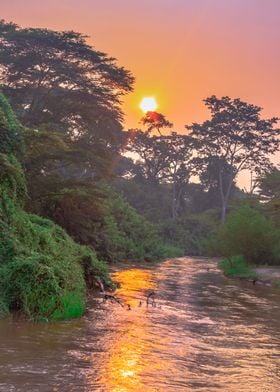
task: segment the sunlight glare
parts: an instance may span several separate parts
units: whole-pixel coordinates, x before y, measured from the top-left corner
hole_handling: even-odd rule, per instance
[[[141,110],[145,113],[149,112],[149,111],[153,112],[154,111],[158,108],[158,105],[154,97],[144,97],[141,102],[140,105]]]

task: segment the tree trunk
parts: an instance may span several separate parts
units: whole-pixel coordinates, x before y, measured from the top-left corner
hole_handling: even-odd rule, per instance
[[[176,199],[176,185],[173,181],[172,188],[172,219],[175,219],[177,216]]]
[[[220,169],[219,176],[219,182],[221,198],[221,223],[223,224],[225,223],[227,208],[230,195],[234,179],[234,175],[232,174],[231,176],[226,190],[225,191],[223,187],[222,174]]]
[[[222,201],[221,212],[221,223],[223,224],[225,223],[226,213],[227,208],[227,204],[225,200]]]
[[[222,171],[221,167],[219,170],[219,187],[221,199],[221,223],[223,224],[225,223],[226,211],[227,204],[225,198],[223,186]]]

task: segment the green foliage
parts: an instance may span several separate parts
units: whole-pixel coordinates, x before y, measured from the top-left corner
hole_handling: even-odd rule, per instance
[[[70,190],[66,191],[53,199],[53,207],[49,216],[65,229],[78,243],[90,245],[96,251],[99,258],[113,262],[120,261],[153,261],[172,256],[178,255],[182,253],[180,250],[164,245],[157,232],[154,226],[143,217],[133,208],[119,195],[113,192],[107,187],[98,190],[105,196],[101,205],[100,200],[95,197],[97,190],[93,194],[89,187],[82,189]]]
[[[145,180],[140,180],[119,178],[114,181],[113,185],[114,189],[124,197],[132,207],[136,209],[139,214],[143,216],[150,222],[157,223],[167,220],[171,217],[171,207],[172,199],[170,189],[167,184],[155,184]]]
[[[227,259],[226,259],[219,263],[219,268],[222,269],[225,275],[231,277],[250,278],[254,279],[257,276],[255,271],[250,267],[246,261],[243,256],[240,256],[236,255],[238,256],[233,256]]]
[[[280,196],[280,170],[274,168],[271,171],[259,179],[258,186],[259,184],[259,193],[261,197],[265,200],[272,200],[278,198],[279,200]]]
[[[205,254],[206,242],[208,238],[216,229],[218,224],[216,211],[208,211],[207,213],[199,214],[190,214],[174,220],[171,219],[164,221],[160,227],[160,235],[167,241],[183,250],[183,254],[196,256]]]
[[[173,218],[177,217],[182,203],[184,189],[188,183],[191,172],[191,151],[188,136],[184,135],[180,135],[175,132],[171,132],[171,134],[166,136],[159,136],[151,135],[140,130],[133,130],[129,132],[129,141],[126,149],[134,154],[139,158],[136,165],[134,174],[151,184],[155,186],[161,184],[167,184],[171,191],[171,202],[169,208]],[[158,128],[157,121],[152,119],[154,115],[158,116],[157,113],[148,112],[145,118],[150,118],[151,123],[155,122],[150,131],[155,127],[160,133],[160,128]]]
[[[24,126],[31,128],[26,134],[28,152],[26,162],[28,182],[33,185],[31,191],[36,188],[37,177],[43,173],[47,178],[53,174],[60,174],[60,183],[66,179],[84,177],[90,178],[103,177],[110,175],[112,162],[123,143],[121,99],[126,93],[131,92],[134,79],[129,71],[118,65],[115,59],[87,44],[87,37],[74,31],[55,31],[37,28],[22,28],[14,24],[0,20],[0,74],[3,91],[9,99],[18,117]],[[46,181],[44,189],[48,188]],[[34,195],[30,192],[32,200]]]
[[[116,259],[127,260],[140,261],[144,260],[149,261],[154,261],[168,257],[182,255],[182,251],[174,246],[164,244],[162,240],[159,236],[154,226],[137,213],[135,209],[133,208],[119,196],[115,194],[113,194],[109,202],[109,220],[107,220],[108,230],[111,231],[111,236],[107,236],[107,243],[111,249],[115,248]]]
[[[32,318],[39,319],[55,319],[62,318],[66,314],[76,314],[76,307],[72,309],[73,302],[65,302],[65,297],[72,297],[79,301],[80,315],[83,313],[85,288],[82,271],[78,264],[70,260],[57,261],[55,266],[54,259],[45,255],[34,254],[28,258],[15,257],[15,261],[7,263],[1,270],[1,288],[2,294],[10,308],[23,311],[27,315]]]
[[[105,283],[109,283],[108,273],[104,263],[99,262],[90,248],[78,246],[61,228],[50,221],[24,212],[19,208],[15,207],[10,209],[1,221],[0,236],[1,240],[0,255],[0,289],[1,295],[10,310],[19,309],[30,317],[38,319],[59,319],[77,316],[83,313],[85,306],[86,283],[93,288],[95,278],[99,276]]]
[[[264,207],[264,211],[267,217],[272,220],[277,227],[280,227],[280,171],[274,168],[271,172],[262,177],[259,181],[259,193],[261,200],[265,202],[263,205]]]
[[[214,240],[216,249],[218,255],[223,255],[229,257],[236,255],[242,255],[248,262],[258,264],[271,264],[280,262],[279,254],[280,230],[275,227],[271,221],[258,211],[246,205],[244,205],[229,215],[225,224],[218,231],[215,241]]]
[[[76,317],[82,314],[85,308],[86,284],[89,288],[94,286],[94,280],[97,276],[106,283],[110,283],[107,270],[104,264],[97,260],[95,253],[87,247],[78,245],[66,234],[64,230],[50,221],[35,215],[29,214],[21,208],[26,195],[25,178],[20,165],[14,155],[10,151],[8,155],[1,152],[0,159],[0,292],[0,314],[4,315],[10,310],[19,310],[31,318],[35,319],[50,320]],[[11,124],[11,133],[13,129]]]
[[[37,318],[57,319],[83,314],[85,304],[86,281],[91,288],[95,279],[98,275],[105,283],[109,283],[107,270],[104,264],[98,261],[93,251],[88,248],[77,245],[61,228],[50,221],[24,212],[19,208],[15,207],[10,209],[1,222],[0,235],[1,239],[0,256],[0,289],[5,302],[10,309],[19,309],[29,316]]]
[[[5,301],[2,297],[0,300],[0,317],[4,317],[4,316],[8,315],[9,311],[9,310]]]
[[[18,153],[23,151],[22,127],[16,118],[5,96],[0,92],[0,126],[1,132],[0,149],[0,153],[8,154],[13,153]]]
[[[207,120],[201,124],[194,123],[186,128],[190,131],[189,136],[195,157],[193,162],[198,173],[205,171],[205,161],[212,162],[212,170],[215,169],[221,204],[221,220],[224,224],[231,191],[235,181],[239,173],[244,170],[249,170],[261,173],[271,167],[269,156],[279,150],[280,142],[279,136],[280,130],[277,126],[278,118],[263,119],[261,116],[261,108],[237,99],[232,99],[227,96],[219,98],[212,96],[204,100],[204,101],[211,114],[211,119]]]
[[[136,209],[139,214],[144,216],[149,221],[155,224],[162,239],[167,243],[179,248],[183,254],[192,255],[200,255],[205,254],[206,241],[213,233],[217,229],[218,223],[218,211],[211,209],[206,210],[205,205],[205,200],[208,194],[197,184],[187,184],[185,190],[182,194],[182,202],[180,210],[180,216],[172,219],[171,203],[172,205],[172,192],[169,184],[155,184],[148,181],[133,178],[135,179],[117,179],[114,183],[114,188],[123,195],[128,202]]]

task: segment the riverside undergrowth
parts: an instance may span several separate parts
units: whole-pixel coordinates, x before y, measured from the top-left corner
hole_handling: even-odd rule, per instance
[[[53,320],[73,318],[82,315],[85,309],[86,293],[88,288],[93,287],[97,276],[105,283],[110,284],[107,268],[105,264],[98,260],[94,252],[88,247],[79,245],[72,240],[61,227],[48,220],[24,211],[24,202],[27,196],[25,178],[24,174],[17,157],[23,154],[22,129],[4,96],[0,93],[0,130],[1,134],[0,151],[0,293],[0,316],[15,310],[19,311],[33,319],[40,320]]]
[[[220,262],[219,264],[219,268],[223,271],[226,276],[231,277],[236,277],[250,279],[250,278],[255,279],[257,276],[256,272],[253,269],[246,261],[243,256],[242,256],[236,255],[238,256],[233,256]]]

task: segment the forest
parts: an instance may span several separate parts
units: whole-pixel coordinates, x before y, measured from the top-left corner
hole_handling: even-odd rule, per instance
[[[280,265],[280,170],[272,158],[280,148],[278,117],[264,118],[260,107],[237,98],[209,96],[204,101],[209,117],[204,122],[188,124],[183,132],[176,131],[170,119],[160,112],[147,112],[139,122],[139,128],[125,130],[121,99],[133,90],[134,76],[113,58],[89,45],[86,36],[73,31],[56,31],[38,28],[24,28],[1,20],[0,25],[0,193],[0,314],[4,316],[16,311],[34,320],[58,320],[81,316],[85,310],[87,294],[98,286],[100,281],[108,288],[115,287],[108,274],[108,264],[122,262],[152,262],[185,255],[222,257],[225,261],[222,266],[226,273],[247,273],[253,265]],[[238,180],[241,173],[246,173],[252,179],[248,189],[241,189]]]

